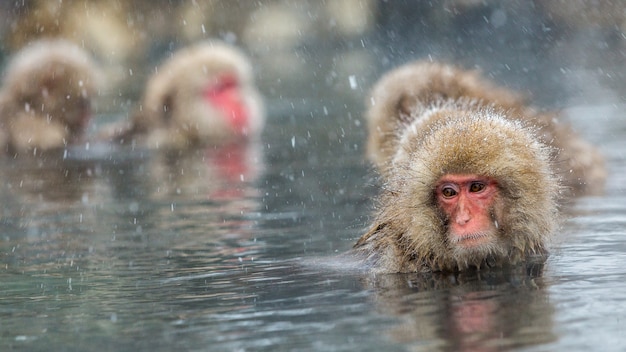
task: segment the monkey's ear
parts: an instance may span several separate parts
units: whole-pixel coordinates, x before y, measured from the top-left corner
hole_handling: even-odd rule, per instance
[[[164,96],[162,100],[163,102],[163,109],[160,115],[162,119],[162,121],[165,125],[169,125],[171,123],[173,108],[174,110],[174,101],[173,94],[174,93],[170,92]]]
[[[418,99],[414,96],[408,95],[402,95],[399,100],[397,104],[396,109],[401,120],[404,120],[404,118],[409,117],[415,109],[418,103]]]
[[[40,80],[40,84],[41,90],[42,91],[52,92],[55,91],[59,84],[60,84],[58,78],[53,75],[52,72],[48,72],[48,73],[43,75]]]

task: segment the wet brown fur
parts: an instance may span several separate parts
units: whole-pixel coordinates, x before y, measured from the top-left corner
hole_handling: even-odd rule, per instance
[[[91,101],[97,92],[98,73],[95,63],[85,51],[70,42],[62,40],[43,40],[31,44],[13,57],[5,71],[2,89],[0,91],[0,119],[2,127],[0,142],[10,153],[33,152],[63,147],[67,144],[80,140],[83,136],[87,118],[91,116]]]

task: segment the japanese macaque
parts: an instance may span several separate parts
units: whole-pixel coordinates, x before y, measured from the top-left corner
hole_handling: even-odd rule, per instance
[[[34,153],[63,147],[81,140],[92,114],[91,102],[97,92],[98,78],[98,68],[88,53],[72,43],[64,40],[42,40],[31,44],[20,51],[12,58],[5,71],[3,84],[0,93],[0,120],[1,128],[0,143],[10,152],[16,154],[23,152]]]
[[[356,243],[353,253],[365,260],[366,266],[379,273],[441,271],[456,271],[518,263],[529,259],[545,257],[547,240],[558,224],[558,207],[563,189],[559,175],[558,161],[563,157],[580,158],[575,152],[585,152],[592,156],[589,160],[574,160],[570,165],[583,165],[576,171],[580,175],[597,164],[603,174],[602,163],[594,149],[553,121],[524,106],[520,98],[481,79],[477,74],[438,64],[416,63],[392,71],[379,82],[373,90],[372,105],[369,111],[369,154],[381,171],[384,187],[380,200],[380,208],[373,225]],[[576,145],[577,149],[567,150],[571,145]],[[561,140],[557,138],[570,138],[574,141]]]
[[[253,84],[252,68],[246,57],[238,50],[221,42],[207,42],[183,49],[173,55],[148,81],[139,110],[133,115],[129,126],[114,132],[114,139],[123,144],[129,143],[140,144],[148,148],[178,149],[196,146],[234,142],[257,137],[263,129],[264,117],[261,98]]]

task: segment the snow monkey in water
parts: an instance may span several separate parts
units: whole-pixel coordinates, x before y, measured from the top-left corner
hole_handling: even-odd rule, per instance
[[[149,148],[179,149],[198,145],[221,144],[257,137],[262,130],[264,123],[264,116],[261,98],[254,85],[252,67],[242,52],[218,40],[198,44],[178,51],[149,79],[139,108],[130,121],[130,125],[117,132],[114,139],[122,143],[137,143]]]
[[[481,79],[478,74],[435,63],[416,62],[392,71],[381,79],[373,89],[368,115],[369,131],[368,154],[380,170],[384,185],[375,222],[354,246],[353,253],[364,260],[373,271],[382,273],[438,271],[454,271],[521,262],[534,256],[544,257],[546,253],[546,239],[556,228],[558,221],[558,204],[564,191],[569,187],[575,192],[583,193],[602,186],[605,172],[602,159],[596,150],[563,126],[551,114],[540,114],[529,108],[515,94]],[[563,172],[560,167],[570,167],[572,172]]]
[[[2,87],[0,91],[0,143],[11,153],[27,152],[31,153],[58,148],[80,141],[91,116],[91,102],[97,91],[98,71],[93,60],[83,49],[65,40],[57,39],[34,42],[23,49],[12,58],[5,71]]]

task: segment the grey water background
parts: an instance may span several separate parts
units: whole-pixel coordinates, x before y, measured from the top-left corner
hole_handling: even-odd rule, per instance
[[[624,57],[626,42],[620,29],[580,31],[574,36],[559,33],[518,6],[482,5],[453,25],[435,26],[425,17],[411,22],[410,3],[397,2],[395,6],[381,7],[374,27],[365,37],[337,42],[313,41],[291,53],[305,63],[296,77],[277,79],[272,71],[259,64],[259,83],[267,100],[268,122],[261,140],[248,146],[229,146],[169,155],[138,150],[130,152],[96,144],[73,147],[60,156],[37,159],[1,159],[0,252],[0,345],[2,350],[114,351],[137,350],[168,351],[383,350],[495,351],[499,350],[550,351],[622,350],[626,340],[626,242],[625,231],[626,207],[625,176]],[[481,273],[372,276],[344,268],[334,256],[349,249],[370,222],[379,185],[364,156],[366,91],[382,72],[413,58],[443,59],[469,67],[477,66],[497,82],[530,94],[540,107],[563,110],[564,115],[582,135],[599,146],[607,158],[609,173],[605,195],[581,198],[564,208],[564,221],[551,246],[551,255],[545,266],[516,271],[494,270]],[[125,118],[125,111],[103,113],[98,123]]]

